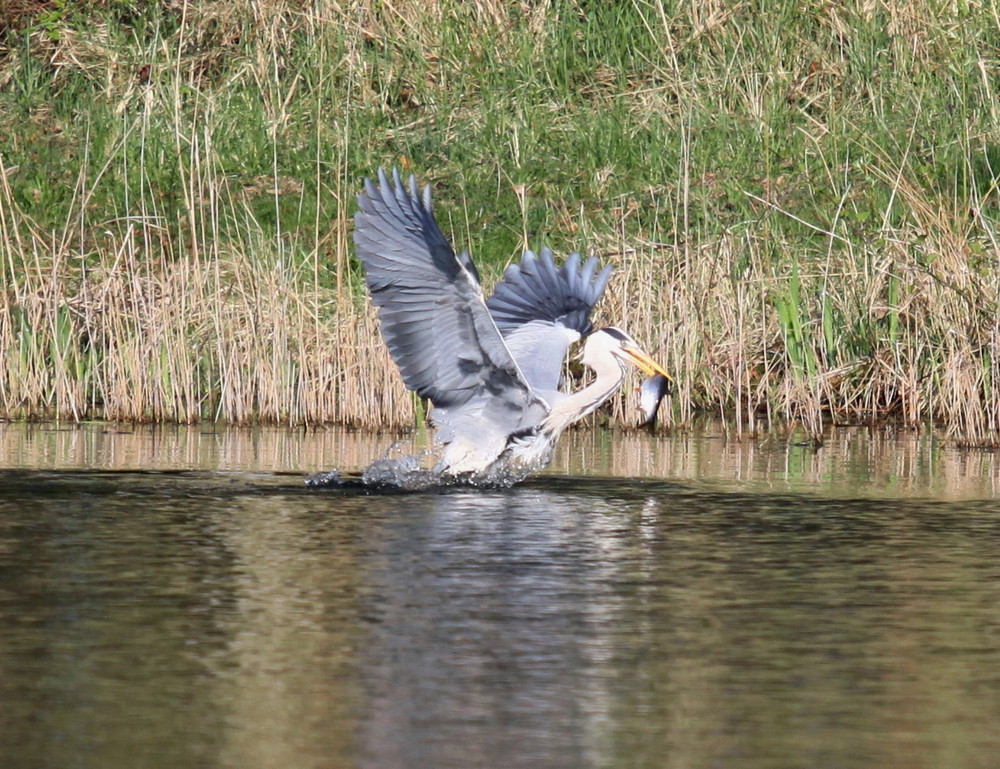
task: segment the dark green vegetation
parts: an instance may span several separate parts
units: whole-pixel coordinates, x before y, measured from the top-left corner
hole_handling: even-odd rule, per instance
[[[88,414],[147,419],[330,420],[396,425],[410,420],[410,402],[399,392],[365,396],[359,374],[382,385],[394,375],[376,343],[357,345],[357,335],[373,333],[349,258],[349,221],[359,180],[380,165],[408,168],[434,187],[440,221],[492,276],[527,244],[603,253],[622,266],[605,317],[625,320],[679,375],[672,421],[685,423],[696,408],[713,408],[744,421],[760,417],[801,417],[815,431],[822,419],[942,421],[963,441],[993,442],[1000,427],[1000,342],[995,322],[1000,291],[996,238],[1000,168],[1000,17],[994,4],[850,0],[846,2],[508,2],[176,3],[67,0],[38,6],[5,28],[0,59],[0,123],[3,133],[0,194],[5,302],[0,318],[0,354],[21,362],[25,375],[0,375],[0,404],[9,415]],[[123,408],[114,388],[134,394],[133,377],[147,377],[142,397]]]

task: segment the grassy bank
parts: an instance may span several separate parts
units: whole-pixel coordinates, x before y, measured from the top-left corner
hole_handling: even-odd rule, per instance
[[[824,420],[939,422],[959,441],[986,445],[1000,440],[1000,361],[997,179],[1000,175],[1000,22],[994,4],[882,0],[670,3],[659,0],[620,2],[236,2],[165,3],[92,0],[54,5],[21,3],[23,14],[5,20],[0,71],[0,268],[4,277],[0,314],[0,412],[12,417],[319,422],[399,427],[413,422],[414,410],[377,338],[350,254],[349,223],[360,178],[380,165],[400,165],[433,184],[441,226],[493,277],[527,245],[602,254],[620,266],[598,321],[623,322],[676,372],[679,386],[665,424],[684,425],[696,410],[713,410],[746,423],[792,416],[816,432]],[[623,399],[608,412],[613,420],[632,419]]]

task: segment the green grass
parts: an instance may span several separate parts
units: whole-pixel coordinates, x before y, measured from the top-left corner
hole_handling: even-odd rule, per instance
[[[901,171],[940,198],[995,197],[996,94],[987,90],[998,34],[988,14],[935,18],[931,5],[878,5],[869,16],[850,4],[777,3],[679,6],[637,0],[630,3],[558,3],[524,13],[499,3],[478,15],[467,4],[442,2],[424,14],[406,3],[384,5],[382,18],[360,5],[344,13],[279,4],[198,4],[185,19],[151,2],[145,14],[108,15],[94,26],[67,12],[67,29],[54,41],[38,28],[30,37],[10,35],[5,65],[11,84],[0,103],[6,129],[16,134],[4,162],[22,169],[11,181],[16,201],[38,213],[43,228],[61,227],[75,212],[79,179],[88,184],[90,219],[119,219],[127,202],[144,200],[172,215],[191,197],[185,184],[195,160],[230,194],[241,192],[266,233],[307,231],[344,213],[326,184],[332,172],[353,183],[376,166],[405,162],[436,184],[443,208],[471,238],[481,261],[499,262],[518,252],[524,230],[559,247],[586,244],[566,226],[581,218],[592,232],[611,229],[622,203],[638,206],[628,223],[634,232],[703,238],[739,227],[759,227],[759,195],[816,227],[831,228],[836,210],[845,233],[861,234],[879,224],[904,225],[910,212],[893,195],[892,181]],[[792,217],[770,212],[768,225],[788,235],[817,236]],[[225,235],[243,227],[239,217],[224,217]],[[252,33],[245,24],[254,9],[265,18]],[[73,56],[67,66],[51,67],[45,56]],[[529,187],[525,212],[511,188]],[[191,216],[167,216],[179,231]]]
[[[361,178],[380,166],[403,166],[433,185],[439,221],[491,277],[527,245],[610,254],[644,295],[619,308],[657,342],[683,385],[672,419],[682,423],[699,407],[751,418],[756,414],[824,417],[934,419],[958,426],[971,442],[992,440],[996,349],[998,182],[1000,178],[1000,27],[990,3],[881,2],[569,2],[510,4],[498,0],[332,4],[280,2],[166,4],[91,0],[61,4],[3,34],[0,61],[0,161],[6,168],[3,254],[9,334],[0,343],[34,378],[8,376],[7,400],[21,416],[55,410],[58,368],[81,394],[72,415],[106,408],[112,343],[100,329],[79,343],[81,327],[101,323],[87,308],[101,276],[124,263],[158,281],[176,264],[188,262],[213,280],[198,285],[253,304],[272,300],[250,291],[254,272],[275,271],[287,282],[264,284],[307,305],[299,338],[272,367],[270,386],[223,344],[222,308],[207,327],[188,316],[154,359],[178,361],[186,344],[193,352],[176,397],[156,397],[133,417],[305,420],[287,392],[303,389],[309,340],[361,308],[357,267],[349,258],[349,221]],[[63,271],[51,279],[55,309],[46,330],[20,327],[26,297],[54,260]],[[413,410],[394,397],[376,415],[380,423],[407,422]],[[690,297],[692,313],[656,304],[675,290]],[[361,418],[349,407],[311,413],[312,420]],[[155,333],[146,317],[117,328],[139,338]],[[163,363],[156,392],[171,392],[178,371]],[[14,394],[19,383],[38,379],[45,395]],[[228,412],[233,387],[244,393],[240,408]],[[359,391],[350,397],[363,410],[372,406]],[[636,307],[648,308],[655,320],[639,320]],[[247,265],[227,280],[225,265]]]

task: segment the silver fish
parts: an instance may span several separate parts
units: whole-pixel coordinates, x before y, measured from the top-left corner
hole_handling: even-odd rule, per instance
[[[644,379],[640,386],[639,408],[643,416],[640,426],[655,426],[659,406],[664,397],[672,391],[672,381],[664,375],[657,373]]]

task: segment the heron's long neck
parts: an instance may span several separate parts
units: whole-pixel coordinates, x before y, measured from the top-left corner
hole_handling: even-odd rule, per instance
[[[603,362],[600,369],[594,368],[595,378],[591,384],[557,401],[543,423],[543,429],[555,435],[559,434],[570,424],[595,410],[620,388],[624,379],[625,371],[615,360]]]

